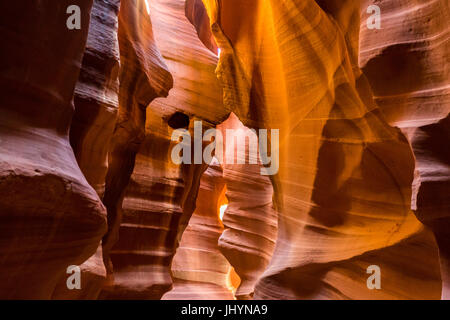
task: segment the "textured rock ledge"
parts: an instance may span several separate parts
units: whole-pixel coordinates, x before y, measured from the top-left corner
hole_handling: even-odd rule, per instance
[[[112,136],[117,116],[119,83],[118,79],[119,67],[119,47],[117,35],[118,27],[118,14],[121,0],[94,0],[91,12],[91,18],[86,46],[83,57],[81,70],[75,90],[74,100],[75,110],[69,136],[79,167],[89,183],[96,191],[101,198],[103,197],[107,164],[107,154],[110,140]],[[52,295],[52,299],[96,299],[101,290],[106,279],[106,271],[103,261],[102,247],[100,243],[96,253],[80,266],[81,272],[81,290],[69,290],[66,283],[68,275],[64,275]]]
[[[448,0],[407,1],[295,0],[123,0],[119,11],[119,0],[80,0],[82,30],[66,30],[66,9],[72,2],[43,0],[30,4],[22,0],[0,3],[0,33],[3,39],[0,54],[0,298],[92,299],[98,297],[112,299],[234,298],[228,282],[232,265],[243,280],[235,293],[237,298],[294,299],[444,299],[450,298],[449,183],[450,179],[449,18]],[[223,175],[217,165],[176,165],[171,159],[172,131],[183,127],[192,134],[196,120],[202,120],[203,132],[210,128],[280,129],[280,171],[269,179],[258,174],[259,165],[223,165]],[[68,291],[65,285],[67,266],[81,265],[83,291]],[[381,6],[381,29],[366,29],[367,5]],[[381,267],[381,290],[369,290],[366,284],[370,264]],[[225,184],[229,203],[221,225],[217,216],[217,203],[223,202]],[[101,197],[108,210],[108,231],[106,221]],[[217,190],[210,186],[214,176]],[[107,268],[107,284],[102,287]]]
[[[103,253],[106,266],[109,277],[108,282],[101,295],[102,298],[144,298],[148,292],[145,284],[136,283],[136,272],[139,276],[138,269],[133,276],[133,266],[139,265],[138,259],[141,248],[137,247],[126,253],[125,260],[122,264],[118,262],[114,264],[114,275],[111,259],[111,250],[117,242],[124,206],[123,199],[136,163],[136,156],[145,139],[146,108],[151,101],[157,97],[166,96],[173,83],[173,79],[166,66],[154,41],[151,21],[146,11],[145,1],[139,0],[122,2],[119,17],[119,29],[118,34],[121,64],[119,98],[119,114],[111,144],[109,156],[109,166],[106,178],[105,194],[103,200],[108,210],[108,233],[103,240]],[[140,224],[134,224],[137,228]]]
[[[272,256],[277,235],[277,222],[278,216],[272,205],[273,190],[270,178],[261,174],[261,164],[258,154],[251,154],[250,140],[257,141],[258,137],[250,129],[245,127],[233,113],[229,118],[217,127],[224,137],[224,154],[223,175],[226,186],[226,196],[228,200],[228,205],[223,217],[223,221],[225,229],[219,240],[219,246],[221,251],[231,264],[241,280],[240,284],[235,294],[236,298],[242,300],[252,299],[255,285],[267,266]],[[227,130],[231,130],[237,136],[232,138],[234,142],[227,140]],[[228,164],[227,159],[236,157],[236,161]],[[240,162],[237,158],[242,156],[246,156]],[[246,164],[237,164],[241,162]]]
[[[433,230],[439,244],[443,284],[442,298],[450,299],[449,265],[450,247],[450,122],[450,40],[449,11],[448,1],[430,0],[417,3],[410,1],[401,2],[392,0],[379,3],[383,16],[383,27],[379,30],[371,31],[361,25],[361,50],[360,63],[371,84],[377,102],[391,124],[401,128],[411,144],[416,160],[416,172],[413,184],[412,207],[419,219]],[[375,3],[371,1],[363,1],[367,5]]]
[[[230,279],[231,266],[219,250],[218,241],[224,228],[219,216],[220,206],[226,202],[225,195],[225,183],[222,169],[216,159],[204,173],[201,179],[196,208],[182,237],[181,241],[173,260],[171,268],[174,280],[174,288],[164,295],[163,299],[170,300],[234,300]]]
[[[397,130],[389,126],[372,100],[372,95],[357,65],[358,47],[359,3],[348,1],[343,4],[332,1],[321,1],[320,6],[314,1],[226,1],[217,6],[217,2],[205,0],[217,42],[222,51],[217,72],[225,90],[224,102],[248,127],[280,128],[280,168],[278,176],[274,177],[275,204],[280,216],[277,242],[272,260],[256,287],[255,297],[292,299],[297,298],[340,298],[340,277],[349,277],[336,269],[336,263],[351,263],[352,259],[361,259],[365,254],[376,253],[378,261],[386,261],[389,249],[417,234],[421,228],[410,209],[411,185],[413,179],[414,159],[405,137]],[[296,278],[302,275],[319,284],[315,296],[296,290]],[[324,275],[318,271],[331,264],[332,268],[325,273],[335,272],[339,274],[325,284],[319,281]],[[346,294],[346,298],[355,299],[360,296],[356,290]],[[366,273],[359,273],[359,280],[365,284]],[[405,287],[398,290],[407,292]]]
[[[193,130],[193,120],[188,118],[194,114],[198,120],[203,120],[205,131],[225,116],[221,108],[221,90],[214,73],[217,57],[204,46],[199,39],[195,29],[186,18],[184,2],[179,0],[165,1],[148,1],[150,16],[147,14],[144,3],[140,1],[139,12],[141,21],[152,21],[152,25],[147,25],[145,30],[152,30],[152,46],[162,54],[148,62],[161,66],[167,62],[167,66],[163,70],[170,71],[173,77],[173,86],[167,98],[154,100],[149,108],[145,108],[156,96],[137,107],[132,107],[130,114],[130,124],[138,124],[133,137],[126,136],[128,129],[121,133],[116,129],[115,138],[117,143],[112,152],[112,161],[127,163],[125,167],[111,166],[107,178],[105,201],[112,218],[112,225],[104,245],[110,255],[114,271],[111,278],[111,285],[104,290],[101,297],[112,298],[127,298],[158,299],[171,288],[170,266],[181,236],[195,208],[195,204],[201,176],[207,165],[175,165],[171,159],[171,151],[176,142],[171,141],[171,136],[174,129],[183,128]],[[161,78],[157,78],[158,70],[153,70],[147,74],[157,85],[161,85]],[[124,66],[123,78],[133,76],[128,67]],[[136,100],[136,93],[124,93],[132,102]],[[124,147],[132,150],[120,154],[119,149]],[[137,88],[139,93],[145,92],[145,88]],[[122,27],[119,22],[119,42]],[[141,65],[137,65],[135,71],[140,72]],[[119,112],[120,118],[122,106],[121,102]],[[130,145],[130,138],[136,142]],[[128,18],[123,23],[134,19]],[[210,87],[203,86],[209,82]]]
[[[2,56],[0,60],[0,208],[0,297],[5,298],[50,298],[56,283],[69,265],[80,264],[94,253],[106,229],[106,211],[94,189],[88,183],[78,167],[68,136],[73,110],[72,100],[86,41],[92,1],[78,1],[82,14],[81,30],[70,31],[66,27],[66,9],[72,2],[63,0],[57,2],[49,1],[30,2],[26,1],[4,2],[0,3],[0,33],[2,37]]]

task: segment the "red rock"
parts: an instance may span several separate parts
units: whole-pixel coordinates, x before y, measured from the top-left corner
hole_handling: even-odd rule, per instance
[[[0,298],[79,299],[102,299],[212,299],[280,299],[448,299],[450,287],[449,185],[450,169],[448,22],[450,15],[446,0],[409,1],[293,0],[124,0],[118,13],[119,0],[80,0],[82,29],[68,30],[66,25],[68,0],[27,2],[19,0],[0,3],[0,33],[3,39],[0,60]],[[203,129],[258,129],[279,130],[279,145],[274,137],[269,143],[279,155],[279,170],[272,176],[261,175],[262,164],[211,163],[176,164],[171,157],[173,131],[184,127],[192,136],[196,121],[201,121]],[[65,282],[69,265],[81,266],[82,290],[68,290]],[[381,29],[367,28],[368,5],[381,7]],[[370,270],[381,271],[381,290],[369,288]],[[228,205],[221,224],[216,213],[226,190]],[[227,154],[233,149],[229,140],[223,143]]]
[[[361,27],[361,50],[360,63],[372,86],[376,100],[389,122],[403,130],[411,145],[416,159],[416,170],[413,184],[412,205],[417,217],[433,231],[440,249],[441,269],[443,284],[442,299],[450,299],[449,259],[450,255],[450,199],[449,195],[450,185],[450,93],[449,44],[448,40],[450,30],[448,22],[450,13],[447,1],[424,1],[417,3],[410,1],[386,1],[379,3],[383,18],[383,27],[375,32]],[[376,2],[364,1],[362,8]],[[367,15],[362,11],[363,20]]]
[[[220,7],[213,1],[205,0],[215,37],[222,52],[217,72],[224,88],[224,104],[233,111],[247,127],[280,129],[280,171],[273,179],[275,205],[279,212],[279,225],[277,242],[272,260],[255,289],[255,297],[286,299],[359,298],[360,290],[347,291],[345,295],[338,289],[349,275],[339,271],[339,266],[352,264],[355,259],[362,265],[365,254],[376,253],[379,262],[389,261],[389,251],[403,241],[411,240],[422,228],[410,209],[411,185],[413,179],[414,159],[405,137],[396,129],[389,126],[373,101],[371,92],[357,65],[358,45],[359,5],[355,2],[319,1],[320,7],[316,1],[222,1]],[[414,293],[426,289],[420,281],[414,282],[418,289],[413,292],[408,289],[413,278],[398,285],[398,290],[415,298]],[[302,290],[302,282],[306,287],[315,284],[312,292]],[[359,281],[365,282],[366,274],[359,272]],[[375,298],[376,292],[367,289],[369,298]],[[336,272],[340,277],[324,278]],[[429,297],[436,297],[435,290],[430,292]],[[411,257],[410,263],[422,260]]]
[[[168,97],[164,99],[156,99],[146,111],[144,107],[151,101],[142,104],[141,108],[133,107],[133,112],[129,111],[130,125],[139,124],[135,127],[120,129],[123,125],[121,119],[122,105],[126,106],[126,101],[120,103],[118,128],[113,139],[112,161],[108,173],[104,200],[109,210],[110,222],[110,232],[106,238],[104,247],[106,255],[111,255],[112,265],[108,266],[112,275],[110,285],[102,293],[102,298],[127,298],[158,299],[171,288],[170,265],[182,233],[187,226],[194,209],[201,175],[206,168],[206,164],[192,165],[175,165],[171,159],[171,150],[175,143],[170,141],[173,130],[189,125],[189,115],[196,113],[197,119],[205,121],[205,129],[224,118],[226,111],[221,109],[221,89],[214,73],[217,57],[202,44],[194,28],[185,17],[184,3],[180,1],[166,2],[168,1],[149,1],[150,17],[145,10],[144,2],[140,2],[139,13],[142,20],[151,21],[155,41],[151,41],[154,47],[161,51],[164,60],[159,56],[160,65],[166,61],[174,79],[173,86]],[[158,69],[150,74],[156,85],[160,85],[161,78],[156,77]],[[133,76],[128,67],[123,66],[124,78]],[[136,93],[124,93],[123,96],[136,101]],[[121,42],[121,26],[119,22],[119,39],[121,50],[127,46]],[[123,24],[132,23],[133,19],[124,17]],[[211,87],[202,86],[205,79],[212,83]],[[182,50],[173,45],[186,43]],[[130,136],[128,132],[133,130],[137,131]],[[142,67],[136,64],[136,72]],[[146,90],[138,88],[140,94]],[[193,42],[183,42],[190,38]],[[121,76],[121,91],[123,86]]]
[[[70,141],[80,168],[90,185],[94,187],[101,198],[103,196],[107,164],[107,154],[117,116],[119,83],[118,79],[119,65],[119,49],[117,36],[119,0],[105,1],[94,0],[91,12],[90,26],[80,74],[76,85],[74,98],[75,110],[70,132]],[[106,271],[103,261],[102,248],[100,244],[95,254],[80,266],[81,272],[81,290],[69,290],[66,283],[68,275],[64,274],[52,296],[53,299],[96,299],[106,279]]]
[[[242,300],[252,299],[255,285],[266,268],[272,256],[277,236],[277,214],[272,205],[273,190],[269,176],[261,175],[262,165],[258,157],[253,165],[249,157],[256,157],[250,153],[250,145],[241,142],[245,140],[245,136],[257,136],[245,127],[233,113],[229,118],[218,127],[224,137],[224,149],[225,156],[223,174],[227,189],[226,196],[229,202],[223,218],[225,230],[220,237],[219,242],[220,249],[239,275],[241,282],[235,294],[236,298]],[[245,164],[238,164],[237,158],[233,163],[226,162],[227,156],[238,157],[238,148],[246,158]],[[233,148],[231,143],[227,139],[227,130],[234,130],[238,136]]]
[[[106,211],[98,196],[86,180],[77,164],[68,136],[73,110],[72,98],[79,72],[87,36],[92,1],[78,1],[81,11],[81,30],[69,30],[66,26],[66,8],[73,2],[64,0],[56,2],[50,1],[29,2],[25,1],[5,2],[0,3],[0,33],[3,39],[0,61],[0,220],[0,298],[49,298],[58,280],[69,265],[80,264],[94,253],[106,229]]]
[[[135,0],[121,3],[121,7],[119,15],[119,27],[118,36],[119,40],[121,68],[120,73],[119,106],[119,113],[111,144],[109,156],[109,165],[106,180],[106,186],[103,201],[108,210],[108,233],[103,240],[103,253],[108,274],[110,278],[107,286],[102,293],[102,298],[127,297],[133,298],[133,289],[139,290],[146,285],[141,285],[132,277],[127,277],[127,270],[121,271],[121,265],[117,263],[114,267],[115,273],[113,277],[113,266],[110,260],[111,249],[117,242],[120,225],[122,221],[122,208],[125,191],[135,166],[136,156],[145,138],[146,108],[153,99],[162,96],[167,96],[168,92],[172,86],[173,79],[164,62],[154,40],[151,21],[147,13],[144,1]],[[124,264],[133,263],[132,257],[128,256],[130,260]]]
[[[195,210],[184,233],[172,263],[171,269],[174,280],[173,289],[164,295],[163,300],[233,300],[234,298],[230,281],[231,266],[219,250],[218,241],[223,231],[224,227],[219,217],[220,206],[224,203],[225,185],[222,168],[215,158],[212,163],[202,176]]]

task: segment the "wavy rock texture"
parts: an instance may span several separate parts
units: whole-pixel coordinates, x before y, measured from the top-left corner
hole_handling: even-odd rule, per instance
[[[0,218],[0,298],[49,298],[57,282],[69,265],[80,264],[95,252],[106,229],[106,212],[98,196],[86,180],[77,164],[68,136],[73,110],[72,98],[79,72],[87,36],[92,1],[78,1],[77,5],[81,8],[81,30],[69,30],[66,26],[66,9],[73,1],[30,1],[1,2],[0,7],[0,33],[3,39],[0,61]]]
[[[0,298],[45,299],[161,299],[212,299],[416,299],[450,299],[450,217],[448,192],[450,188],[449,9],[447,0],[244,0],[76,0],[81,10],[81,30],[67,30],[67,9],[74,1],[15,1],[0,1],[0,213]],[[260,176],[261,164],[176,164],[170,155],[177,142],[170,140],[175,129],[185,129],[196,135],[196,121],[202,121],[201,133],[210,128],[233,129],[280,129],[280,141],[269,141],[279,155],[279,170],[274,176]],[[68,291],[65,282],[70,264],[82,267],[82,290]],[[381,7],[381,30],[366,28],[367,6],[374,4]],[[373,264],[381,268],[381,290],[369,290],[367,268]],[[218,205],[225,201],[225,187],[228,206],[221,223],[217,216]],[[224,140],[225,153],[241,149]],[[235,269],[242,281],[229,286]],[[208,141],[192,140],[202,152]]]
[[[224,227],[219,217],[220,206],[227,200],[224,198],[225,186],[222,169],[219,163],[215,160],[204,173],[200,181],[200,187],[197,199],[196,208],[183,235],[178,249],[174,257],[171,269],[174,280],[173,289],[164,295],[162,299],[171,300],[233,300],[234,298],[230,281],[230,275],[231,267],[229,263],[219,250],[218,243],[219,238],[222,234]]]
[[[128,274],[127,265],[116,264],[114,278],[112,278],[112,266],[110,254],[111,249],[116,243],[122,218],[122,210],[124,194],[135,166],[136,156],[145,137],[146,108],[153,99],[160,96],[166,96],[172,85],[173,80],[166,66],[154,41],[151,21],[146,11],[145,2],[140,0],[122,2],[119,15],[119,28],[118,35],[121,61],[119,99],[119,114],[111,144],[109,156],[109,166],[106,178],[105,194],[103,200],[108,210],[108,233],[103,240],[103,252],[109,278],[108,286],[103,290],[102,297],[108,297],[115,291],[115,296],[120,297],[128,290],[133,290],[136,284],[131,282],[136,280],[131,274],[129,288],[126,283]],[[133,265],[133,252],[130,251],[128,264]],[[136,253],[140,252],[137,247]]]
[[[203,4],[202,0],[185,0],[185,14],[188,19],[195,28],[197,32],[198,37],[207,48],[218,56],[219,50],[215,41],[214,36],[210,27],[210,20],[207,13],[205,6]]]
[[[104,199],[110,219],[110,231],[105,240],[104,250],[111,258],[114,273],[110,284],[102,293],[103,298],[127,298],[158,299],[171,288],[170,266],[178,243],[194,209],[201,175],[208,165],[175,165],[171,159],[171,151],[175,144],[171,139],[173,129],[194,127],[188,116],[195,114],[197,120],[203,120],[205,130],[227,116],[221,102],[221,87],[213,72],[218,58],[201,43],[195,29],[185,17],[184,0],[162,1],[148,1],[150,18],[142,0],[137,8],[121,9],[119,25],[119,38],[123,68],[121,79],[119,120],[113,140],[112,161],[108,172]],[[133,86],[136,82],[136,74],[142,74],[144,65],[140,64],[140,53],[135,48],[145,40],[152,44],[152,48],[161,50],[162,56],[146,52],[145,57],[149,63],[157,64],[159,69],[152,68],[146,75],[156,83],[148,87],[146,83]],[[167,69],[171,72],[174,81],[168,98],[153,101],[150,108],[145,108],[154,97],[167,95],[150,89],[156,85],[169,90],[171,84],[159,75],[169,75]],[[130,39],[131,32],[138,34],[144,30],[153,30],[154,38]],[[136,94],[148,94],[158,92],[149,99],[137,99]],[[137,51],[137,59],[132,57],[131,45]],[[163,67],[163,57],[169,68]],[[129,82],[129,86],[123,84],[122,79]],[[143,26],[134,21],[148,24]],[[137,14],[131,17],[127,12]],[[131,29],[137,25],[139,29]]]
[[[182,204],[185,182],[182,168],[170,163],[170,151],[174,144],[170,142],[169,128],[167,123],[162,123],[161,119],[153,116],[148,113],[147,122],[157,122],[151,128],[157,132],[151,132],[150,127],[146,127],[146,134],[135,160],[135,166],[128,185],[125,190],[117,242],[111,249],[111,258],[114,269],[114,286],[107,290],[109,298],[123,298],[160,299],[163,294],[170,289],[172,282],[170,274],[170,266],[176,247],[180,220],[183,214]],[[158,128],[157,121],[161,122]]]
[[[118,16],[120,5],[120,0],[94,0],[91,15],[91,19],[87,41],[82,63],[82,67],[76,87],[74,99],[75,111],[70,131],[70,140],[78,163],[87,180],[102,198],[104,192],[105,178],[108,166],[107,155],[110,140],[114,130],[119,102],[118,98],[119,86],[119,76],[120,59],[118,37]]]
[[[222,87],[215,73],[218,57],[208,49],[200,39],[195,28],[186,17],[186,4],[184,0],[148,0],[155,38],[157,44],[174,78],[174,86],[169,95],[166,99],[158,99],[153,102],[151,108],[154,112],[166,119],[178,111],[184,113],[190,117],[194,116],[199,120],[205,121],[205,125],[213,126],[222,122],[228,118],[230,111],[222,103]]]
[[[227,187],[226,196],[228,200],[228,205],[223,217],[223,221],[225,229],[219,240],[219,246],[221,251],[234,268],[241,281],[235,295],[237,299],[243,300],[252,299],[255,285],[267,266],[272,255],[277,237],[277,214],[273,208],[272,200],[273,190],[269,177],[260,174],[261,164],[258,155],[250,154],[250,141],[257,141],[258,137],[241,123],[237,117],[232,113],[228,119],[218,126],[224,138],[224,153],[223,176]],[[227,139],[227,129],[236,134],[236,139],[234,143]],[[237,157],[245,156],[240,165]],[[230,157],[237,158],[232,162],[226,160]]]
[[[118,15],[120,4],[119,0],[106,1],[100,0],[94,0],[91,15],[89,31],[81,69],[75,91],[74,101],[75,111],[70,131],[70,141],[80,168],[90,185],[94,187],[101,198],[103,196],[107,166],[107,154],[110,140],[112,136],[117,115],[119,83],[118,79],[119,67],[119,47],[117,35],[118,27]],[[101,243],[95,254],[80,266],[81,270],[81,290],[68,290],[66,283],[67,275],[63,277],[52,295],[52,299],[96,299],[106,278],[106,271],[103,261],[102,248]]]
[[[224,86],[224,104],[236,113],[247,127],[280,128],[280,169],[278,175],[273,178],[275,204],[280,216],[277,242],[272,260],[255,289],[255,298],[357,299],[362,298],[438,298],[440,289],[439,275],[430,271],[432,285],[425,285],[414,272],[404,271],[399,265],[399,252],[402,246],[414,248],[414,240],[422,228],[410,209],[411,189],[414,167],[414,159],[407,141],[400,131],[389,126],[372,100],[372,94],[357,65],[359,13],[359,3],[351,1],[222,1],[219,8],[216,1],[204,0],[218,45],[222,50],[218,68],[218,75]],[[380,291],[364,288],[367,277],[364,271],[369,265],[365,255],[371,255],[385,273],[403,273],[401,278],[385,280],[396,282],[395,291],[389,286]],[[363,291],[349,287],[344,289],[341,285],[352,281],[362,284]],[[406,258],[409,265],[423,262],[421,257],[410,255]],[[435,270],[437,255],[427,261],[430,270]],[[344,270],[357,270],[352,275]]]
[[[450,244],[450,199],[449,195],[450,185],[450,66],[450,29],[449,25],[450,13],[448,2],[439,0],[415,2],[411,1],[394,1],[364,1],[362,9],[371,4],[379,4],[382,15],[382,25],[380,30],[370,30],[362,23],[361,28],[361,48],[360,63],[372,86],[377,103],[385,114],[389,123],[398,127],[405,133],[413,149],[416,160],[416,173],[413,185],[412,206],[418,218],[433,230],[439,244],[443,285],[442,299],[450,299],[450,272],[449,268]],[[367,14],[362,10],[362,21],[365,21]]]

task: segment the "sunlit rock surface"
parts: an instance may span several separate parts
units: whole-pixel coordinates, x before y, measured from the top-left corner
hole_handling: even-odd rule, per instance
[[[361,24],[361,48],[360,63],[374,91],[375,99],[391,124],[397,126],[404,132],[412,147],[416,160],[416,175],[413,183],[412,206],[419,220],[432,229],[439,245],[443,286],[442,298],[450,299],[449,259],[450,255],[450,106],[450,27],[449,23],[450,15],[448,0],[431,0],[418,2],[410,1],[391,1],[379,2],[383,18],[381,30],[370,30]],[[362,1],[367,5],[378,3],[377,1]],[[361,11],[363,20],[367,13]]]
[[[110,232],[105,239],[104,249],[111,258],[109,284],[102,293],[102,298],[125,298],[158,299],[173,286],[169,267],[181,236],[194,210],[201,176],[208,164],[174,164],[170,153],[177,142],[170,140],[174,129],[188,129],[193,133],[194,120],[203,121],[204,131],[227,116],[222,104],[222,90],[214,72],[218,58],[201,43],[194,27],[185,16],[184,1],[148,1],[150,16],[143,1],[138,1],[138,16],[125,16],[123,2],[120,15],[124,17],[119,22],[119,39],[121,51],[127,49],[127,42],[142,44],[145,38],[138,38],[139,42],[121,39],[121,29],[129,36],[147,30],[152,36],[146,40],[158,51],[158,57],[144,56],[151,65],[165,66],[159,69],[148,69],[148,76],[157,85],[161,86],[162,78],[157,75],[169,72],[174,82],[163,88],[171,89],[167,98],[155,100],[146,108],[154,98],[168,94],[159,94],[148,100],[137,101],[136,94],[152,94],[151,86],[147,89],[134,86],[135,92],[124,92],[119,108],[119,120],[113,140],[112,158],[106,182],[106,190],[104,201],[108,208]],[[124,85],[122,81],[133,80],[136,73],[130,71],[126,59],[122,63],[121,90]],[[133,126],[133,132],[121,123],[122,108],[129,119],[127,123]],[[132,19],[136,19],[147,26],[141,29],[127,29],[136,26]],[[143,72],[141,64],[133,62],[137,73]],[[136,14],[136,8],[130,8],[130,13]],[[134,137],[128,136],[131,131]]]
[[[234,111],[247,127],[280,128],[280,171],[274,178],[275,204],[280,216],[277,242],[272,260],[256,287],[255,298],[300,299],[357,299],[364,295],[368,298],[375,298],[380,293],[363,287],[367,277],[365,270],[369,265],[364,259],[366,254],[373,254],[379,265],[389,264],[388,268],[399,268],[395,260],[389,257],[389,251],[418,234],[422,227],[410,209],[411,189],[414,167],[414,159],[407,140],[398,129],[390,127],[372,100],[371,92],[357,64],[359,12],[358,2],[314,1],[226,1],[217,6],[217,2],[205,0],[215,36],[222,51],[217,73],[224,86],[224,104]],[[401,277],[396,289],[408,298],[437,297],[438,285],[424,295],[424,283],[414,277]],[[355,262],[361,265],[360,272],[356,273],[364,291],[339,288],[350,276],[340,268],[350,268]],[[408,258],[411,265],[423,260],[411,254]],[[433,266],[438,261],[435,255],[426,262]]]
[[[103,241],[103,253],[108,275],[108,283],[101,294],[101,298],[145,298],[151,290],[143,283],[138,282],[140,263],[139,258],[145,258],[145,254],[140,256],[141,247],[133,247],[122,253],[118,253],[119,257],[114,265],[114,275],[110,252],[119,238],[119,231],[122,220],[125,191],[130,182],[130,178],[135,167],[136,156],[145,139],[146,108],[151,101],[157,97],[166,96],[174,83],[172,77],[166,66],[154,41],[152,25],[143,0],[121,2],[118,36],[119,41],[121,70],[120,69],[119,110],[118,117],[111,143],[105,192],[103,200],[108,211],[108,232]],[[128,230],[136,228],[145,232],[145,228],[141,228],[138,220]],[[126,256],[121,260],[120,254]]]
[[[229,261],[240,278],[240,284],[235,293],[236,298],[242,300],[252,299],[255,285],[267,266],[272,256],[277,235],[277,214],[272,205],[273,190],[269,176],[261,175],[262,166],[258,153],[254,154],[251,150],[253,146],[257,147],[257,135],[243,125],[235,115],[231,114],[229,118],[218,127],[224,138],[223,178],[226,185],[226,197],[228,201],[228,205],[224,213],[223,222],[225,229],[219,240],[219,246],[221,251]]]
[[[448,0],[407,1],[393,0],[79,0],[81,29],[67,30],[69,0],[16,1],[0,3],[0,200],[0,298],[71,299],[450,299],[449,150],[449,15]],[[191,134],[192,148],[185,155],[192,160],[209,147],[202,134],[215,127],[226,136],[226,129],[243,129],[236,142],[244,142],[251,129],[268,129],[268,148],[275,174],[261,175],[262,163],[225,163],[216,149],[219,162],[177,163],[171,151],[180,142],[172,137],[180,128]],[[81,290],[69,290],[66,283],[68,266],[81,266]],[[368,28],[369,5],[380,6],[381,29]],[[381,289],[371,289],[370,270],[380,269]],[[241,149],[225,139],[225,155]],[[259,156],[248,149],[244,154],[254,161]],[[270,135],[279,129],[279,141]]]
[[[171,269],[174,280],[173,290],[164,295],[163,299],[170,300],[234,300],[230,278],[231,268],[229,263],[219,250],[218,241],[224,228],[220,218],[220,209],[227,201],[225,197],[225,182],[223,176],[223,170],[215,158],[214,161],[204,173],[201,179],[196,208],[183,235],[177,252],[174,257]]]

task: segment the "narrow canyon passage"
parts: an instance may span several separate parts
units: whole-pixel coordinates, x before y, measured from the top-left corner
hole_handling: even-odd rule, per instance
[[[450,12],[447,0],[402,1],[398,0],[82,0],[4,1],[0,2],[0,208],[0,299],[142,299],[146,300],[357,299],[450,299],[450,84]],[[370,283],[370,269],[381,272],[381,285]]]

